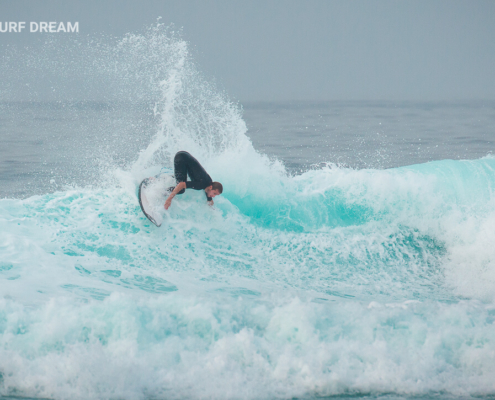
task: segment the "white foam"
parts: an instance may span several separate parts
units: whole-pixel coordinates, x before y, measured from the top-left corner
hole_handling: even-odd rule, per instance
[[[228,301],[174,295],[134,299],[121,295],[113,295],[104,301],[84,304],[61,298],[52,300],[44,306],[31,309],[11,301],[2,300],[3,319],[1,336],[0,365],[3,375],[3,395],[13,388],[23,395],[57,398],[131,398],[151,397],[256,398],[325,396],[349,393],[395,393],[405,395],[421,395],[441,392],[456,395],[488,395],[495,389],[492,377],[495,370],[492,325],[487,320],[494,310],[475,303],[441,304],[421,303],[404,303],[396,307],[373,307],[354,302],[318,304],[297,299],[269,297],[258,302],[242,299]]]

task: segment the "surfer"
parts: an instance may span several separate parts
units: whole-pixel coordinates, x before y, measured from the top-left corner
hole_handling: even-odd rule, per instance
[[[173,189],[165,203],[164,207],[167,211],[175,195],[184,193],[186,189],[204,190],[209,205],[214,205],[212,198],[222,193],[223,189],[222,184],[218,182],[213,182],[211,178],[201,165],[192,155],[185,151],[179,151],[174,158],[174,173],[177,184],[177,186],[168,189]],[[188,174],[191,180],[187,182],[187,176]]]

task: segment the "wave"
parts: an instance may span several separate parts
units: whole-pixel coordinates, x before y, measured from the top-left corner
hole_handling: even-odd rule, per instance
[[[384,171],[328,169],[308,172],[296,177],[283,176],[271,185],[269,190],[237,191],[233,185],[211,210],[204,202],[201,193],[192,191],[182,196],[166,216],[164,227],[158,230],[148,223],[140,211],[135,194],[118,188],[103,190],[83,189],[38,196],[25,200],[2,200],[3,237],[5,243],[14,243],[20,229],[28,233],[21,240],[37,248],[35,259],[60,257],[60,265],[92,262],[94,266],[115,263],[121,268],[127,268],[189,270],[193,264],[206,274],[224,273],[298,288],[357,296],[382,294],[410,298],[445,295],[436,286],[446,289],[445,281],[457,287],[460,295],[492,296],[491,251],[477,246],[489,242],[493,237],[487,227],[495,215],[490,189],[494,159],[471,161],[445,161]],[[12,254],[14,264],[22,253],[16,244],[4,249],[4,254]],[[473,276],[461,286],[452,270]],[[478,294],[460,290],[472,279]],[[479,260],[479,275],[472,274]],[[388,285],[396,279],[401,285]],[[352,279],[360,281],[358,285],[351,284]],[[468,259],[475,265],[464,265]]]

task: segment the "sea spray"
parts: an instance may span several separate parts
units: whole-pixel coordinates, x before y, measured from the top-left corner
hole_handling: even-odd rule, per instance
[[[227,96],[206,79],[193,62],[188,45],[174,28],[158,23],[138,33],[130,33],[120,39],[97,36],[85,38],[50,36],[36,47],[24,49],[9,48],[1,61],[6,78],[1,82],[0,93],[4,101],[26,100],[39,103],[40,111],[33,116],[44,122],[47,114],[56,115],[56,127],[45,127],[49,134],[60,138],[45,153],[58,153],[58,160],[43,160],[40,166],[41,171],[47,163],[55,164],[49,176],[61,185],[98,186],[118,185],[141,179],[149,168],[166,166],[171,167],[174,153],[187,148],[208,167],[219,160],[222,168],[236,160],[240,170],[242,160],[237,156],[248,157],[247,161],[254,165],[263,157],[255,152],[249,139],[245,134],[246,126],[242,119],[240,106],[230,102]],[[24,119],[32,117],[20,103],[4,104],[7,118],[21,125]],[[45,175],[35,183],[44,189]],[[111,182],[116,173],[121,178],[116,182]]]

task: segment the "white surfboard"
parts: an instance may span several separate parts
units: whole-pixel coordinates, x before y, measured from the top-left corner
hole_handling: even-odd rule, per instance
[[[165,202],[169,194],[168,189],[176,186],[175,178],[170,174],[165,173],[156,176],[144,179],[141,183],[139,187],[138,197],[141,208],[146,217],[159,228],[163,222],[164,206]]]

